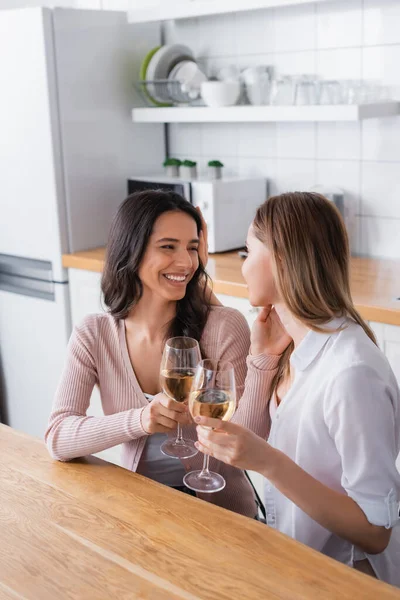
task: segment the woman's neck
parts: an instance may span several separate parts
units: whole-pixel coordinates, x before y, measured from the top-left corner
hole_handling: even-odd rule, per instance
[[[125,321],[128,327],[133,324],[136,330],[140,330],[142,334],[150,341],[155,341],[160,339],[164,339],[167,327],[170,322],[176,315],[176,302],[169,302],[153,295],[150,297],[145,293],[135,306],[131,310]]]
[[[298,346],[310,330],[308,327],[295,318],[285,305],[282,303],[278,303],[274,305],[274,306],[277,313],[281,322],[288,334],[293,340],[295,348]]]

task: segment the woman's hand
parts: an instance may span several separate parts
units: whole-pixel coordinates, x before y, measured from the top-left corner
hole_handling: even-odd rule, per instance
[[[202,225],[202,229],[199,235],[199,242],[198,253],[200,262],[205,270],[208,260],[208,228],[203,216],[199,207],[196,207],[197,212],[198,212],[201,219]],[[206,291],[206,301],[210,304],[214,306],[222,306],[222,303],[219,301],[210,287],[208,287]]]
[[[273,458],[274,449],[262,438],[245,428],[236,424],[215,419],[200,417],[196,417],[195,422],[199,425],[197,428],[198,440],[195,445],[200,451],[213,457],[225,463],[242,469],[255,471],[264,474],[268,471],[268,466]],[[203,427],[209,427],[214,429],[206,429]]]
[[[202,226],[199,236],[199,244],[198,251],[199,259],[204,269],[205,269],[208,262],[208,229],[200,208],[196,206],[196,209],[199,214],[201,220]]]
[[[282,354],[292,340],[284,328],[274,307],[270,306],[262,308],[253,325],[251,333],[251,354],[254,356],[261,354],[277,356]]]
[[[184,425],[191,423],[191,418],[189,414],[187,405],[184,403],[179,403],[162,393],[158,393],[145,408],[141,414],[141,423],[144,430],[147,434],[162,433],[167,433],[176,428],[178,423]]]

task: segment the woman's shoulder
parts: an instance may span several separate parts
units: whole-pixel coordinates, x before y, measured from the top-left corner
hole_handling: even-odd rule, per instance
[[[336,368],[340,371],[342,370],[347,371],[349,366],[354,367],[356,371],[361,369],[361,367],[375,369],[379,374],[383,374],[387,371],[388,363],[387,358],[377,344],[372,341],[361,326],[350,319],[347,319],[346,326],[340,331],[333,336],[332,353],[335,357]]]
[[[206,335],[211,329],[214,333],[217,330],[221,331],[223,335],[234,335],[239,334],[249,336],[250,332],[248,324],[243,314],[238,310],[230,307],[220,306],[212,306],[210,310],[204,332]]]
[[[117,334],[118,328],[118,324],[114,317],[108,313],[92,313],[94,314],[89,314],[84,317],[81,322],[74,327],[74,335],[85,343],[90,345],[95,342],[98,343],[99,339],[107,340],[113,338]]]
[[[332,388],[336,390],[338,396],[344,398],[346,390],[354,396],[359,396],[363,400],[366,394],[378,389],[383,390],[391,390],[391,394],[399,398],[399,391],[395,376],[387,358],[377,345],[371,340],[360,325],[348,319],[347,327],[333,336],[333,342],[330,349],[330,353],[327,353],[326,358],[329,365],[328,378]],[[385,397],[384,392],[380,396]]]

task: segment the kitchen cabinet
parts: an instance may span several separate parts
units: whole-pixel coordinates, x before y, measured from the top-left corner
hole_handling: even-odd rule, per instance
[[[398,326],[374,322],[368,322],[376,336],[379,347],[383,351],[387,358],[400,386],[400,327]]]
[[[76,269],[69,269],[70,295],[72,324],[76,325],[80,323],[86,315],[93,313],[103,312],[104,310],[102,303],[101,290],[101,273]]]
[[[225,294],[216,294],[216,296],[224,306],[230,307],[236,309],[242,313],[245,317],[248,323],[250,328],[251,328],[257,316],[259,309],[251,306],[250,302],[245,298],[241,298]]]
[[[87,314],[103,312],[104,308],[102,304],[101,289],[101,273],[94,272],[77,269],[69,269],[70,294],[72,322],[73,326],[80,324]],[[100,393],[97,385],[93,390],[88,411],[86,413],[90,416],[103,416],[102,406]],[[109,462],[120,465],[121,447],[116,446],[96,454],[100,458]]]

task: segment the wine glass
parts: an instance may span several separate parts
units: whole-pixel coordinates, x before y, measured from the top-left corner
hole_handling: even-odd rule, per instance
[[[182,336],[169,339],[165,345],[160,370],[160,381],[163,392],[169,397],[178,402],[182,403],[188,400],[197,364],[202,359],[198,342],[194,339]],[[192,457],[198,453],[193,441],[184,439],[182,435],[182,429],[178,422],[177,431],[177,436],[175,440],[167,439],[160,447],[162,453],[171,457],[184,459]]]
[[[233,365],[229,362],[209,359],[205,359],[198,364],[192,386],[189,399],[189,409],[193,418],[204,416],[229,421],[235,411],[236,405],[236,391]],[[202,470],[192,471],[185,475],[183,482],[189,488],[197,492],[213,493],[222,490],[226,484],[225,480],[221,475],[209,470],[209,456],[205,454]]]

